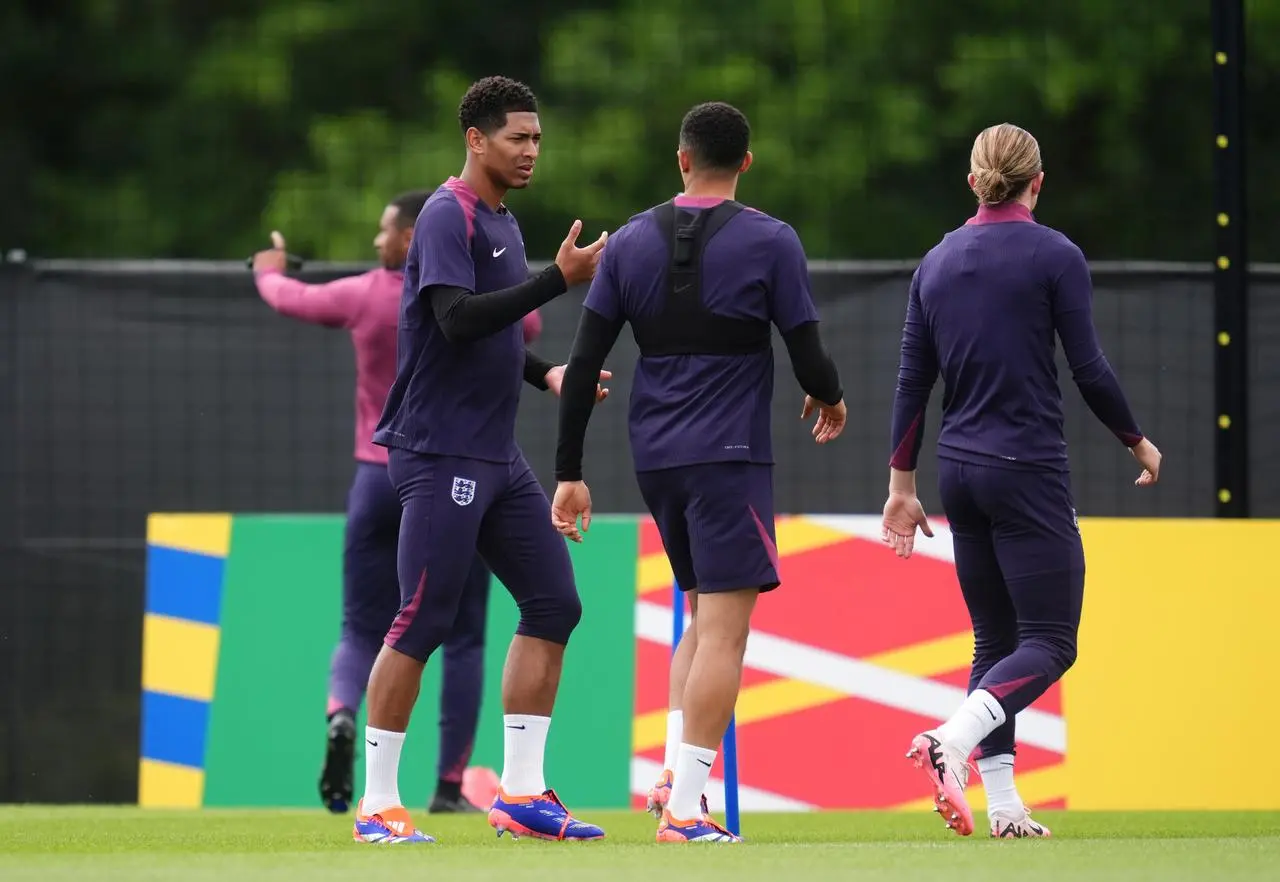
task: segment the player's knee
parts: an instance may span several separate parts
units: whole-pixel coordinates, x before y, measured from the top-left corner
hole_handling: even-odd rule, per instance
[[[448,629],[440,626],[422,624],[415,627],[398,631],[395,624],[385,638],[383,642],[392,649],[421,663],[426,663],[430,658],[444,643],[448,636]]]
[[[568,591],[550,595],[527,599],[519,604],[521,618],[518,633],[561,644],[567,644],[572,633],[580,622],[582,614],[582,603],[576,591]]]
[[[1060,640],[1058,648],[1057,654],[1062,673],[1066,673],[1074,664],[1077,658],[1077,641],[1073,638]]]
[[[750,630],[750,620],[758,595],[756,591],[736,590],[704,594],[701,598],[699,615],[695,618],[699,651],[733,654],[739,657],[744,653]]]
[[[1013,653],[1019,644],[1017,634],[1009,629],[986,629],[979,627],[974,627],[974,649],[973,654],[975,663],[987,662],[993,659],[1000,660]]]
[[[1044,657],[1048,659],[1055,680],[1065,674],[1073,665],[1076,659],[1077,651],[1077,645],[1073,635],[1061,634],[1046,634],[1023,642],[1037,644]]]
[[[726,620],[716,616],[703,615],[696,623],[697,638],[700,649],[705,648],[708,652],[742,656],[745,651],[750,630],[749,621]]]

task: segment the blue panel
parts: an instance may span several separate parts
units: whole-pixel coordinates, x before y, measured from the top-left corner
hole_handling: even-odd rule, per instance
[[[220,607],[225,559],[157,546],[148,546],[146,612],[214,625],[219,623]]]
[[[203,769],[209,716],[209,703],[153,692],[144,692],[142,699],[142,757]]]

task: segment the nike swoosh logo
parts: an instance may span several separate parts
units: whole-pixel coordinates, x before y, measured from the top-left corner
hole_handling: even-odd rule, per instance
[[[508,725],[507,728],[517,730],[525,730],[527,726],[523,725]]]
[[[376,747],[378,746],[378,742],[376,741],[366,739],[367,743],[371,746]]]
[[[992,710],[988,707],[984,708],[987,709],[993,721],[997,719],[997,717]]]
[[[506,247],[499,249],[495,249],[492,253],[492,257],[496,258],[500,256],[507,250]]]
[[[699,759],[698,760],[698,761],[709,768],[712,766],[712,763]]]

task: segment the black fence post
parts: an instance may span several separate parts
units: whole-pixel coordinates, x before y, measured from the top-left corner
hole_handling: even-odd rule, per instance
[[[1246,207],[1244,0],[1213,0],[1212,11],[1214,114],[1214,196],[1217,252],[1214,285],[1215,347],[1215,406],[1217,426],[1215,449],[1216,514],[1220,517],[1249,517],[1248,395],[1248,283]]]

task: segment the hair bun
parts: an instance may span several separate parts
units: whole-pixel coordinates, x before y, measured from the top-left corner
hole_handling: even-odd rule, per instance
[[[996,169],[980,168],[975,171],[975,190],[981,201],[988,204],[997,204],[1003,202],[1011,195],[1012,183],[1002,172]]]
[[[975,140],[970,157],[970,170],[974,178],[973,189],[981,204],[1000,204],[1017,197],[1041,170],[1039,147],[1031,135],[1019,127],[1005,123],[984,129]]]

